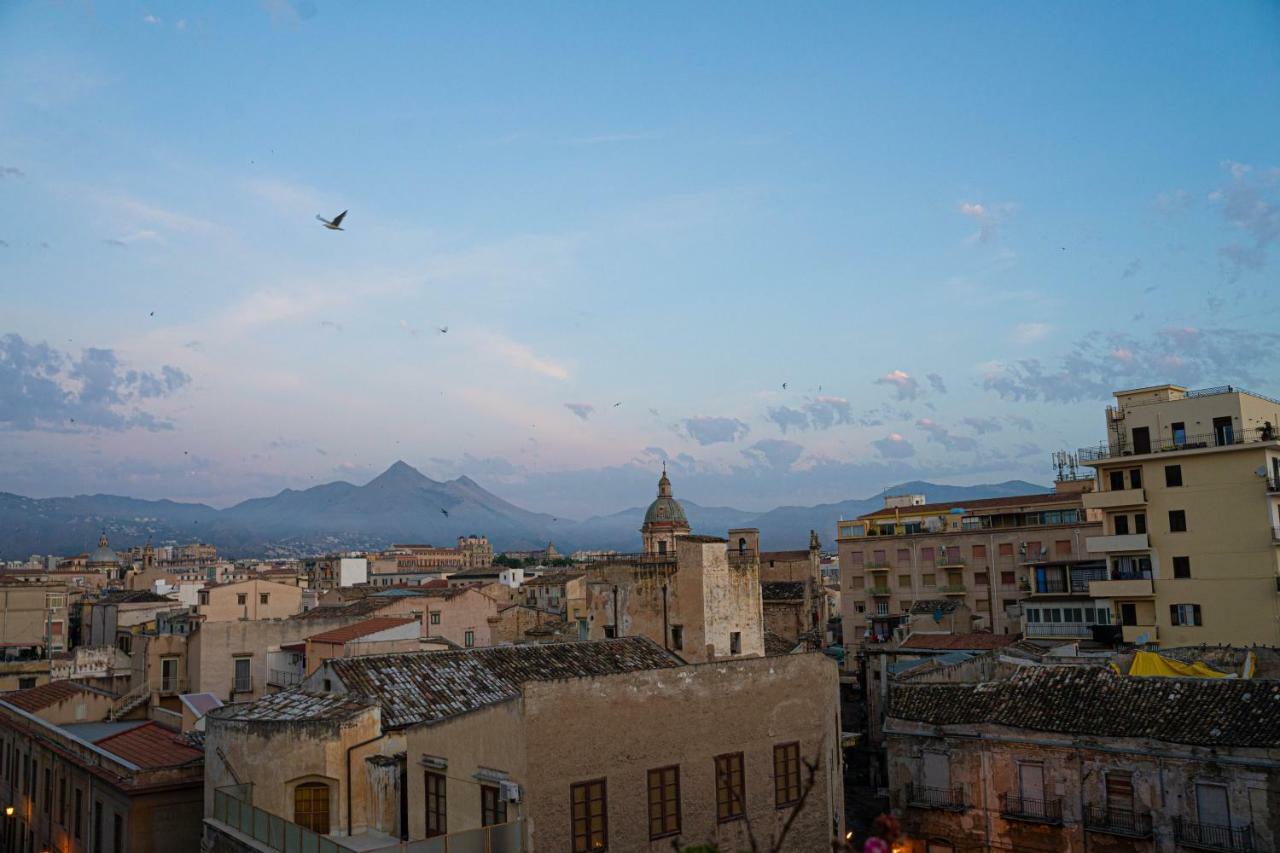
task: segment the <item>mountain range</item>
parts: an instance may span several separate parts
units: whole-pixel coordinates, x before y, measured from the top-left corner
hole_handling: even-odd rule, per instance
[[[216,545],[220,552],[231,556],[312,554],[338,550],[380,548],[396,543],[453,544],[459,534],[487,534],[497,551],[543,547],[552,540],[561,552],[583,549],[638,550],[640,543],[639,531],[647,503],[612,514],[574,521],[527,510],[496,496],[466,476],[443,482],[432,480],[400,460],[361,487],[341,480],[300,491],[287,489],[271,497],[251,499],[221,510],[202,504],[101,495],[35,499],[0,491],[0,559],[24,559],[32,554],[68,554],[91,550],[100,532],[106,531],[114,548],[126,548],[150,540],[158,543],[199,541]],[[932,501],[968,500],[1045,492],[1047,487],[1017,480],[993,484],[953,486],[917,481],[903,483],[875,496],[813,506],[784,506],[760,513],[681,500],[694,531],[722,535],[731,527],[760,527],[763,548],[775,549],[807,547],[811,528],[829,547],[837,520],[863,514],[883,505],[883,494],[920,493]]]

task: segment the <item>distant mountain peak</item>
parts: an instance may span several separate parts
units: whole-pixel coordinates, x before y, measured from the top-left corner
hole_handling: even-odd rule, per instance
[[[405,487],[419,487],[429,485],[439,485],[412,466],[402,460],[398,460],[382,473],[366,484],[364,488],[383,488],[392,486]]]

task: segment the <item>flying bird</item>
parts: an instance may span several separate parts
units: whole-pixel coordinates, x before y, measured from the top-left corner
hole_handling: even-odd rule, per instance
[[[155,312],[153,311],[151,311],[149,316],[154,317]]]
[[[785,390],[789,387],[787,382],[783,382],[781,386],[783,390]]]
[[[619,401],[612,405],[615,408],[619,407],[623,404]]]
[[[448,325],[441,327],[438,328],[438,331],[442,334],[447,334],[449,329]]]
[[[450,516],[449,515],[448,511],[446,509],[442,508],[440,510],[442,514],[446,517]]]
[[[322,216],[317,214],[316,219],[323,223],[325,227],[331,230],[345,230],[340,226],[348,211],[345,210],[331,220],[327,220]]]

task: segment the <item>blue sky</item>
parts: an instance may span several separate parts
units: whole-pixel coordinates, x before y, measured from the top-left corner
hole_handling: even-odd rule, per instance
[[[0,489],[34,495],[99,492],[226,502],[342,477],[359,483],[400,457],[440,479],[465,473],[520,504],[576,517],[645,502],[661,459],[670,459],[680,496],[750,509],[862,496],[914,476],[954,482],[1049,478],[1049,452],[1099,441],[1108,391],[1156,382],[1235,383],[1277,393],[1274,283],[1280,240],[1280,8],[1273,3],[1023,4],[368,4],[282,1],[262,3],[24,3],[0,8]],[[328,232],[313,217],[347,209],[346,232]]]

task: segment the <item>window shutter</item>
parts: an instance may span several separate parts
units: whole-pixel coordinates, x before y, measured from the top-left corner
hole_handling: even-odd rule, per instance
[[[1177,604],[1170,604],[1170,612],[1171,624],[1175,626],[1180,625],[1179,616],[1179,610]]]
[[[1197,604],[1192,605],[1193,611],[1193,624],[1196,626],[1202,626],[1201,611],[1201,606]]]

